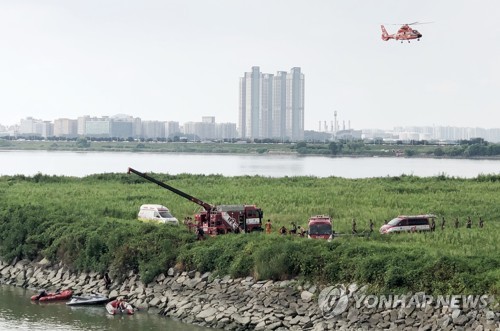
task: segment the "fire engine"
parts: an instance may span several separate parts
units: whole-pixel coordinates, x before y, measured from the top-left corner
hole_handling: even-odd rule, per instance
[[[187,199],[201,206],[204,210],[194,215],[194,221],[186,223],[190,229],[195,229],[202,228],[205,234],[212,235],[216,235],[220,234],[258,231],[262,231],[262,225],[263,211],[254,205],[212,205],[179,190],[144,173],[138,171],[132,168],[128,168],[128,174],[133,173],[139,176]]]
[[[332,240],[333,236],[332,227],[332,222],[330,216],[326,215],[317,215],[309,218],[308,224],[308,238]]]

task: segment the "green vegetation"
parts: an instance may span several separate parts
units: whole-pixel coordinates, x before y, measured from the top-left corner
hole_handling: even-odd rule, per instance
[[[145,223],[135,220],[139,207],[142,203],[160,203],[168,206],[178,219],[193,215],[198,206],[135,175],[117,174],[102,174],[79,178],[39,175],[32,176],[0,176],[0,255],[7,260],[18,258],[38,259],[44,257],[54,261],[62,261],[75,270],[92,270],[102,272],[109,269],[118,276],[130,270],[137,270],[146,283],[172,266],[203,271],[212,271],[237,277],[252,275],[259,279],[284,279],[293,277],[320,282],[355,282],[372,284],[374,290],[388,293],[416,291],[439,294],[500,294],[499,216],[500,176],[491,175],[468,179],[446,177],[422,178],[411,176],[363,179],[299,177],[269,178],[255,176],[229,177],[218,176],[153,174],[156,178],[207,202],[214,204],[256,204],[264,210],[264,220],[271,219],[274,231],[271,235],[260,233],[221,236],[198,242],[185,228]],[[330,242],[278,235],[276,230],[282,225],[289,227],[292,221],[304,227],[312,214],[328,214],[333,217],[335,232],[346,234],[350,232],[352,218],[356,218],[359,231],[368,231],[368,220],[373,218],[378,228],[383,222],[401,214],[417,214],[433,213],[439,216],[437,232],[391,235],[341,236]],[[475,221],[472,229],[464,229],[465,219],[469,216]],[[457,217],[463,222],[460,229],[452,229],[452,222]],[[445,217],[448,225],[443,232],[439,227],[440,217]],[[477,228],[478,217],[485,219],[485,229]]]
[[[0,150],[49,150],[72,151],[109,151],[171,153],[216,153],[223,154],[227,153],[238,154],[290,154],[336,156],[362,156],[369,157],[373,156],[386,157],[402,156],[407,157],[472,158],[500,158],[500,144],[489,143],[480,138],[460,141],[453,145],[442,145],[425,141],[415,141],[405,142],[399,141],[389,144],[378,141],[371,143],[360,141],[314,142],[299,142],[295,144],[289,142],[279,143],[272,141],[250,143],[245,141],[233,142],[212,142],[202,143],[180,142],[156,141],[149,140],[135,141],[133,139],[117,141],[107,139],[91,140],[87,138],[77,138],[70,140],[0,140]]]
[[[40,150],[63,151],[116,152],[139,152],[162,153],[194,153],[245,154],[295,154],[294,145],[290,144],[239,143],[200,143],[182,142],[150,141],[95,141],[83,138],[72,140],[35,140],[31,141],[11,140],[4,140],[0,139],[0,150]]]

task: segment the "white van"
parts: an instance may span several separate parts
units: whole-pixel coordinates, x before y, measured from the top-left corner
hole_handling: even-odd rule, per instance
[[[161,223],[174,225],[178,225],[179,221],[171,214],[168,208],[162,205],[154,204],[145,204],[140,206],[140,210],[138,214],[138,219],[144,221],[149,221],[153,220]]]
[[[430,222],[437,217],[431,214],[424,215],[420,215],[410,216],[402,215],[397,217],[393,219],[389,222],[381,227],[379,231],[382,234],[398,232],[411,232],[430,231]]]

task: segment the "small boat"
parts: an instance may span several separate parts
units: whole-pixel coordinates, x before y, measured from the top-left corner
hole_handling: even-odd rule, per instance
[[[106,304],[106,310],[107,310],[109,314],[113,315],[120,314],[124,314],[133,315],[135,310],[131,304],[125,301],[114,300]]]
[[[91,295],[73,296],[70,301],[65,304],[72,306],[81,305],[90,305],[101,304],[106,302],[110,299],[108,297],[98,294],[89,294]]]
[[[32,302],[33,301],[39,301],[44,302],[48,301],[65,300],[70,299],[73,293],[73,291],[69,289],[67,290],[52,292],[40,291],[40,293],[31,297]]]

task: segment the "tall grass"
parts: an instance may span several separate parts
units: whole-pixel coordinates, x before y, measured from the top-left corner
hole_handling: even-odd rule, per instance
[[[103,174],[79,178],[39,175],[32,176],[0,176],[0,254],[4,259],[22,258],[35,259],[43,257],[64,262],[73,269],[101,271],[111,269],[118,275],[132,269],[140,272],[145,282],[174,265],[240,277],[251,275],[259,279],[284,279],[296,276],[321,282],[344,282],[353,281],[369,283],[379,291],[403,291],[451,292],[455,290],[499,294],[500,282],[499,230],[500,226],[499,176],[482,176],[472,179],[449,178],[445,176],[422,178],[411,176],[363,179],[299,177],[269,178],[257,176],[228,177],[218,176],[153,174],[156,178],[212,204],[255,204],[264,210],[264,220],[271,219],[275,232],[271,235],[259,234],[222,236],[201,242],[194,242],[194,236],[182,227],[171,227],[139,222],[135,218],[142,203],[158,203],[167,205],[179,220],[196,213],[200,207],[185,199],[133,175],[117,174]],[[383,236],[375,232],[369,236],[349,236],[352,219],[357,219],[358,231],[367,233],[369,218],[378,225],[400,214],[417,214],[434,213],[439,217],[436,232]],[[335,231],[344,235],[330,243],[277,235],[277,229],[282,225],[289,226],[291,222],[306,227],[309,216],[317,214],[328,214],[333,217]],[[475,223],[472,229],[464,229],[465,219],[470,216]],[[453,220],[457,217],[462,221],[459,229],[453,229]],[[485,219],[485,229],[477,228],[478,217]],[[443,231],[438,227],[442,216],[447,220]]]

